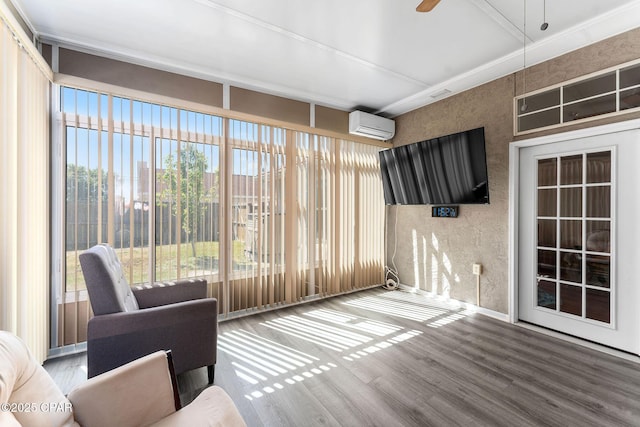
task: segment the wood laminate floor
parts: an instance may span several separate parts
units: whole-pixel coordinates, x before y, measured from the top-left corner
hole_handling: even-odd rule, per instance
[[[640,364],[593,350],[411,293],[375,289],[223,322],[219,326],[218,359],[215,382],[230,394],[249,426],[509,426],[640,426]],[[86,377],[83,371],[84,355],[49,360],[45,366],[65,393]],[[182,403],[190,402],[206,385],[206,368],[179,375]]]

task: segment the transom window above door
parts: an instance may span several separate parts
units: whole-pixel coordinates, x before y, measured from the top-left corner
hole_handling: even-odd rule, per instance
[[[521,95],[515,98],[514,107],[514,135],[520,135],[573,123],[632,112],[640,110],[640,61],[634,61],[545,88]]]

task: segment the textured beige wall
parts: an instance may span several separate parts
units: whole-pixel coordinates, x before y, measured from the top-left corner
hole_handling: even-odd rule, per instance
[[[472,270],[472,263],[481,262],[484,268],[481,278],[481,306],[502,313],[508,313],[508,157],[509,143],[515,140],[513,133],[513,97],[520,93],[521,72],[494,81],[408,113],[396,118],[397,131],[392,143],[397,146],[479,127],[485,128],[490,198],[490,205],[461,205],[459,218],[452,219],[431,218],[430,206],[387,206],[387,264],[392,265],[393,256],[402,283],[471,303],[476,303],[476,285]],[[527,91],[534,90],[629,61],[640,58],[640,28],[554,59],[527,69]],[[543,134],[562,132],[579,128],[640,117],[639,112],[548,131]],[[539,133],[526,136],[526,138],[543,135]]]
[[[486,144],[490,200],[490,205],[461,205],[458,218],[431,218],[431,206],[399,206],[387,207],[388,220],[387,249],[390,264],[396,242],[393,230],[397,230],[397,247],[395,261],[402,283],[464,301],[475,303],[476,297],[475,278],[472,273],[472,263],[477,262],[483,263],[481,306],[505,313],[508,305],[506,292],[507,274],[508,146],[512,138],[512,103],[514,82],[511,76],[487,84],[398,117],[394,147],[414,142],[484,126]],[[395,228],[395,214],[399,217]]]
[[[349,114],[348,112],[317,105],[315,107],[315,126],[319,128],[347,134],[349,133]]]
[[[63,48],[59,48],[59,72],[61,73],[137,90],[148,92],[179,99],[187,100],[217,107],[222,107],[222,97],[223,91],[222,84],[203,80],[138,65]]]
[[[231,110],[284,121],[304,125],[309,125],[310,119],[310,104],[308,103],[236,87],[230,86],[230,106]]]

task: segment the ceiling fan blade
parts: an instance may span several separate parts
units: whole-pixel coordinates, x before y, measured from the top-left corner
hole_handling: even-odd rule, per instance
[[[423,0],[416,8],[417,13],[418,12],[428,12],[432,10],[440,1],[441,0]]]

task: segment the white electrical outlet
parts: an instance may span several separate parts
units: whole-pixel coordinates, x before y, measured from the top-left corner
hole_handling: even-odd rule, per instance
[[[481,275],[482,273],[482,264],[478,263],[474,263],[473,266],[473,274],[476,275]]]

